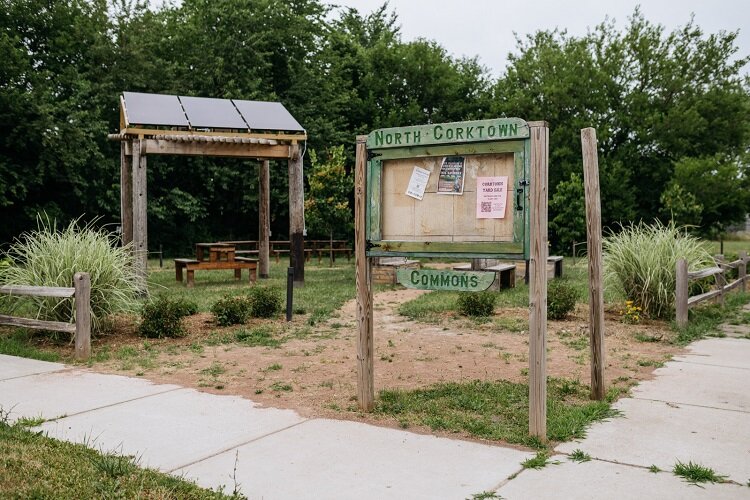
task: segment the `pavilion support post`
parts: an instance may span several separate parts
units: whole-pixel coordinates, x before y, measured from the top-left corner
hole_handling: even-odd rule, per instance
[[[548,184],[548,146],[549,130],[546,122],[529,122],[531,138],[530,151],[530,174],[531,178],[530,193],[530,235],[529,300],[530,304],[529,347],[529,435],[538,437],[541,441],[546,442],[547,438],[546,428],[547,410],[546,342],[547,320],[547,278]]]
[[[260,165],[259,180],[259,239],[258,243],[259,257],[259,277],[266,280],[269,276],[269,259],[270,211],[270,175],[269,160],[263,160]]]
[[[121,151],[121,241],[123,246],[133,241],[133,206],[132,183],[132,157],[128,154],[127,147],[131,141],[120,141]]]
[[[366,144],[367,136],[358,136],[356,146],[355,173],[355,259],[356,271],[355,276],[357,300],[356,312],[358,328],[357,353],[357,396],[359,408],[364,411],[370,411],[374,406],[374,361],[373,314],[371,279],[372,267],[371,259],[366,256],[366,244],[367,240],[366,229],[366,159],[367,155]]]
[[[142,140],[136,139],[132,141],[132,215],[134,263],[137,276],[139,280],[138,288],[141,294],[145,295],[147,291],[146,285],[148,249],[147,236],[147,177],[146,173],[147,167],[146,156],[142,151]]]
[[[304,238],[303,234],[304,226],[304,213],[303,170],[302,166],[303,162],[298,143],[291,146],[291,153],[288,162],[289,192],[290,242],[290,267],[294,267],[294,287],[300,287],[304,286]]]

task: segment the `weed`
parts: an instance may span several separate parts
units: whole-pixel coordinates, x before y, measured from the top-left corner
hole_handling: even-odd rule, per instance
[[[549,461],[549,454],[545,451],[539,451],[535,456],[524,461],[521,464],[524,469],[536,469],[538,470],[543,468],[552,462]]]
[[[657,466],[654,464],[653,464],[647,469],[652,473],[657,473],[661,472],[661,469]]]
[[[690,461],[686,464],[678,460],[673,469],[673,473],[678,476],[682,477],[689,482],[694,484],[707,482],[716,483],[720,483],[724,482],[727,476],[717,474],[713,469],[694,463]]]
[[[591,460],[591,456],[583,451],[579,449],[575,449],[569,456],[570,459],[574,461],[579,463],[586,462]]]
[[[264,372],[273,371],[278,371],[282,369],[282,365],[277,363],[274,363],[263,370]]]
[[[495,325],[502,329],[510,332],[515,333],[523,332],[528,330],[528,320],[518,318],[510,317],[506,317],[500,316],[494,320]]]
[[[496,296],[495,292],[486,291],[482,292],[469,292],[459,293],[457,300],[457,310],[462,315],[472,317],[487,317],[493,314],[496,301]]]
[[[254,347],[256,346],[277,347],[281,344],[280,340],[273,337],[274,329],[269,325],[261,325],[249,330],[242,329],[236,332],[235,335],[236,339],[246,345]]]
[[[502,500],[502,497],[491,491],[484,491],[476,494],[472,494],[471,498],[466,500],[490,500],[490,499],[494,500],[498,499]]]
[[[292,392],[293,388],[290,384],[281,382],[274,382],[270,387],[271,390],[279,392],[279,391],[284,392]]]
[[[637,341],[642,342],[648,343],[657,342],[661,341],[663,334],[653,335],[649,335],[643,332],[636,332],[634,337]]]
[[[664,362],[661,361],[651,360],[642,359],[637,361],[638,366],[645,367],[651,367],[660,368],[664,366]]]
[[[27,428],[36,427],[43,424],[47,420],[41,416],[35,417],[21,417],[16,421],[16,425]]]
[[[213,377],[217,377],[222,374],[226,372],[226,368],[222,364],[221,362],[215,361],[207,368],[203,369],[200,373],[205,375],[209,375]]]

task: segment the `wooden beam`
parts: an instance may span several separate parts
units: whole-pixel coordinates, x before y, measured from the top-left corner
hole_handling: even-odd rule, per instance
[[[281,159],[290,158],[290,145],[272,145],[216,142],[178,142],[170,140],[145,139],[141,154],[207,156],[257,158]]]
[[[75,358],[78,360],[85,360],[89,358],[91,353],[91,313],[90,304],[91,286],[90,275],[87,273],[76,273],[74,276],[75,300],[76,321],[75,322]]]
[[[154,129],[134,127],[128,127],[120,130],[120,135],[129,135],[138,137],[142,137],[158,135],[195,135],[210,136],[233,137],[243,137],[261,139],[272,139],[286,141],[305,141],[307,137],[306,133],[300,134],[272,133],[233,132],[225,131],[211,131],[179,130]]]
[[[591,366],[591,387],[590,398],[596,400],[603,400],[605,396],[604,371],[605,362],[604,339],[604,309],[602,267],[602,236],[600,191],[597,144],[596,132],[594,128],[586,128],[581,130],[584,177],[587,230],[587,242],[589,281],[589,319]]]
[[[367,196],[366,177],[367,135],[357,136],[355,168],[355,258],[356,274],[358,339],[357,344],[357,394],[359,409],[369,412],[374,406],[374,363],[373,317],[371,279],[372,268],[370,259],[366,255],[366,210]]]
[[[305,261],[304,246],[304,209],[303,160],[299,150],[299,146],[296,145],[291,148],[291,155],[288,161],[289,199],[290,234],[290,266],[294,268],[294,287],[300,287],[304,286],[304,265]]]
[[[34,319],[16,317],[5,315],[0,315],[0,325],[5,325],[29,328],[36,329],[67,332],[70,333],[74,333],[76,328],[75,324],[71,323],[38,320]]]
[[[741,262],[738,268],[738,279],[742,281],[741,287],[741,291],[744,293],[747,289],[746,281],[747,283],[747,270],[748,256],[746,251],[741,251],[739,254],[739,259]]]
[[[689,297],[688,276],[688,265],[686,259],[680,258],[676,263],[676,279],[675,300],[676,322],[679,328],[686,327],[688,320]]]
[[[530,148],[530,174],[531,178],[530,195],[530,284],[529,291],[530,313],[529,366],[529,434],[537,437],[543,442],[547,441],[546,424],[547,409],[546,364],[547,297],[547,233],[548,229],[547,218],[548,196],[548,146],[549,130],[546,122],[529,122],[531,143]]]
[[[120,174],[121,186],[121,241],[124,246],[131,243],[133,239],[133,210],[132,179],[132,141],[125,141],[121,143],[121,170]]]
[[[258,243],[259,257],[259,278],[264,279],[269,278],[269,261],[270,219],[270,173],[269,160],[265,160],[260,163],[259,170],[259,239]]]
[[[4,293],[10,295],[40,296],[66,298],[74,296],[75,289],[71,287],[46,287],[38,286],[16,285],[5,285],[0,287],[0,293]]]
[[[141,154],[143,140],[133,140],[132,173],[133,241],[134,265],[139,282],[140,294],[146,294],[147,260],[148,245],[147,236],[147,176],[146,168],[147,164],[145,154]]]

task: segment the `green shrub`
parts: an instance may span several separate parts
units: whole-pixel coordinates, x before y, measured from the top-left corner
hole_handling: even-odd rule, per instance
[[[26,285],[56,287],[72,287],[75,272],[88,272],[91,280],[91,298],[92,330],[98,333],[101,319],[112,313],[136,311],[137,307],[136,294],[140,287],[133,265],[130,246],[120,247],[116,236],[101,229],[96,229],[92,223],[80,227],[77,220],[72,222],[64,229],[58,230],[54,221],[40,215],[37,230],[25,233],[15,240],[4,257],[13,263],[0,271],[0,284]],[[73,298],[62,299],[52,297],[6,296],[2,299],[10,309],[21,309],[42,320],[69,322],[75,321],[75,307]]]
[[[242,296],[225,296],[214,303],[210,310],[214,315],[219,326],[226,326],[245,323],[250,315],[251,309],[251,302],[248,297]]]
[[[548,283],[547,300],[547,313],[549,319],[557,320],[565,318],[571,312],[575,309],[576,302],[578,298],[578,292],[567,280],[561,279],[555,279]]]
[[[179,309],[183,316],[188,316],[193,315],[197,313],[199,308],[197,303],[191,300],[182,298],[176,300],[177,306]]]
[[[496,298],[496,294],[487,290],[482,292],[468,292],[459,294],[457,301],[457,305],[459,313],[465,316],[478,317],[485,317],[493,315]]]
[[[251,316],[261,318],[268,318],[273,317],[279,313],[282,309],[282,301],[280,293],[277,290],[263,286],[256,286],[251,289],[249,294],[250,308],[250,312]]]
[[[686,258],[690,272],[714,265],[713,260],[701,242],[682,229],[670,224],[666,226],[658,222],[652,225],[641,223],[623,227],[620,233],[611,235],[603,240],[605,277],[609,286],[618,287],[628,299],[641,306],[645,315],[655,318],[664,318],[672,314],[674,305],[676,263],[679,258]]]
[[[141,322],[138,328],[139,335],[150,338],[166,338],[181,337],[187,334],[182,322],[182,318],[191,314],[191,303],[182,299],[174,299],[167,296],[161,296],[157,299],[146,303],[143,307],[141,315]]]

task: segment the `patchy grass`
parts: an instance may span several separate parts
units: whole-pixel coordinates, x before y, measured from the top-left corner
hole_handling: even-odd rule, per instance
[[[55,362],[60,360],[60,356],[56,352],[43,351],[35,346],[33,336],[29,331],[19,328],[14,329],[8,329],[8,334],[4,335],[0,332],[0,354],[1,354],[45,361]]]
[[[543,468],[551,464],[559,464],[559,461],[550,461],[549,454],[545,451],[539,451],[535,456],[524,461],[521,464],[524,469],[534,469],[538,470]]]
[[[727,476],[717,474],[713,469],[701,465],[690,461],[687,464],[679,461],[678,460],[673,469],[674,474],[683,478],[687,481],[694,484],[699,483],[711,482],[712,483],[721,483],[725,481]]]
[[[679,345],[684,345],[710,335],[720,335],[718,328],[719,325],[726,322],[731,322],[737,318],[743,318],[744,312],[741,308],[750,301],[750,293],[730,293],[725,296],[725,305],[715,304],[703,306],[699,306],[689,311],[689,320],[687,325],[683,328],[678,328],[675,323],[673,327],[677,333],[674,342]]]
[[[381,390],[375,409],[376,413],[391,416],[397,420],[412,425],[423,425],[435,430],[466,434],[485,439],[504,441],[542,449],[546,447],[539,439],[528,436],[528,384],[503,381],[478,381],[437,384],[424,389],[410,390]],[[589,401],[589,388],[577,381],[550,378],[548,385],[548,413],[547,436],[550,441],[557,442],[584,437],[586,429],[590,423],[617,415],[607,401]]]
[[[586,462],[591,460],[591,456],[580,449],[575,449],[568,457],[573,461],[580,463]]]
[[[140,469],[131,457],[99,453],[84,446],[55,440],[38,433],[29,431],[20,426],[0,422],[0,455],[2,462],[0,469],[0,498],[148,498],[171,499],[208,499],[245,498],[238,492],[229,497],[222,493],[201,488],[190,482],[150,469]]]

